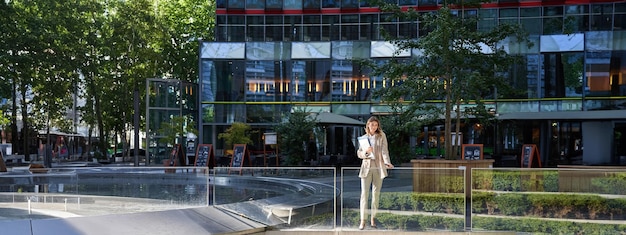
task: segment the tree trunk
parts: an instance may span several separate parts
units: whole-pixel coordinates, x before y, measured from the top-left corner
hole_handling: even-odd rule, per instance
[[[105,159],[106,158],[107,142],[104,133],[104,127],[102,114],[100,104],[100,99],[98,94],[99,92],[97,88],[92,83],[92,86],[94,86],[92,90],[94,93],[94,104],[95,102],[94,108],[98,129],[98,135],[99,139],[98,146],[98,150],[102,152],[101,153],[105,155]]]
[[[461,132],[460,133],[461,120],[460,101],[456,100],[456,108],[457,106],[456,113],[456,124],[455,126],[456,140],[454,144],[453,151],[454,157],[455,159],[459,159],[459,151],[458,151],[461,146],[459,146],[463,143]]]
[[[22,98],[22,106],[21,110],[22,120],[23,124],[22,125],[21,135],[22,139],[22,144],[20,153],[25,154],[24,156],[29,153],[28,152],[28,131],[29,127],[28,122],[28,104],[26,101],[26,90],[28,89],[22,88],[21,94]]]
[[[452,78],[448,74],[448,77],[444,78],[445,84],[446,103],[445,104],[445,136],[444,141],[445,159],[449,160],[453,160],[454,156],[452,152],[451,124],[452,124],[451,118],[452,100],[452,93],[451,82]]]
[[[13,93],[11,121],[11,137],[12,149],[17,149],[17,142],[16,140],[18,136],[17,119],[17,78],[15,78],[13,82]]]

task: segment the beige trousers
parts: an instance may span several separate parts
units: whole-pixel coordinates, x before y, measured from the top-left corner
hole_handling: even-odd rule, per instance
[[[361,179],[361,185],[360,208],[360,214],[361,220],[365,220],[367,216],[367,205],[369,197],[370,187],[372,192],[371,203],[371,218],[375,218],[378,208],[380,192],[382,185],[383,180],[381,177],[379,169],[371,168],[368,172],[367,176]]]

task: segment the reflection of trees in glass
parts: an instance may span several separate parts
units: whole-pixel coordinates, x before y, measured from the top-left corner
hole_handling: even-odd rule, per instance
[[[306,156],[306,147],[311,138],[315,137],[314,132],[317,118],[313,118],[303,109],[297,109],[293,112],[288,114],[284,117],[284,121],[276,125],[275,129],[279,138],[279,146],[280,151],[285,158],[285,163],[290,166],[303,164],[304,156]]]
[[[392,105],[402,106],[400,115],[403,121],[401,123],[407,127],[423,125],[425,120],[439,120],[442,114],[445,118],[445,140],[452,140],[452,128],[456,128],[454,132],[460,132],[461,120],[471,113],[475,118],[487,119],[492,116],[482,103],[482,100],[494,95],[494,89],[499,87],[498,94],[502,94],[508,86],[504,76],[517,57],[508,54],[497,44],[506,38],[518,38],[524,34],[518,27],[506,24],[499,25],[488,31],[476,31],[476,18],[469,17],[463,18],[457,16],[450,8],[444,7],[431,14],[421,14],[411,11],[402,12],[396,5],[385,5],[383,10],[394,11],[400,18],[414,19],[418,17],[423,26],[431,31],[414,41],[397,40],[393,41],[400,50],[419,50],[422,54],[409,63],[405,63],[393,57],[388,63],[374,67],[374,75],[383,75],[391,86],[381,88],[374,94]],[[445,141],[444,151],[447,159],[457,159],[457,146],[452,147],[452,141]],[[461,105],[471,103],[475,107],[461,111]],[[432,98],[438,98],[443,103],[432,103]]]
[[[564,74],[564,81],[566,92],[566,96],[570,96],[574,95],[579,96],[582,94],[583,70],[583,53],[568,53],[562,55],[563,66]]]
[[[544,19],[543,30],[543,34],[547,35],[554,34],[562,34],[563,32],[563,18],[559,17],[557,18],[546,18]]]
[[[204,123],[214,122],[215,114],[214,105],[203,105],[203,115],[202,119]]]

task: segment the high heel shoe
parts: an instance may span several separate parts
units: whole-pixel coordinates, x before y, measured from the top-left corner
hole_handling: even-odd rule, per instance
[[[365,226],[365,221],[361,221],[360,225],[359,226],[359,230],[363,230]]]
[[[372,219],[371,222],[371,228],[376,229],[377,227],[374,219]]]

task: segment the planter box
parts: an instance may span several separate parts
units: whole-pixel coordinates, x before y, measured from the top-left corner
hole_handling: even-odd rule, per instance
[[[427,192],[443,193],[450,192],[454,189],[449,186],[455,182],[464,184],[460,186],[468,197],[471,192],[471,168],[493,168],[494,159],[478,160],[452,160],[430,159],[420,159],[418,160],[410,160],[413,168],[413,192]]]
[[[558,165],[559,173],[559,178],[558,183],[560,192],[594,193],[598,192],[593,188],[592,180],[600,178],[604,178],[611,177],[610,172],[624,172],[626,167],[622,166],[595,166],[573,165]]]

